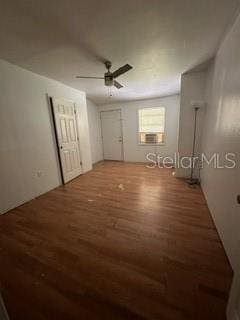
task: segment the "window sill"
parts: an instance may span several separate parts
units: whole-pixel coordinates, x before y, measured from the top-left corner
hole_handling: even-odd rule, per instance
[[[151,143],[153,144],[147,143],[138,143],[139,146],[164,146],[167,144],[163,143]]]

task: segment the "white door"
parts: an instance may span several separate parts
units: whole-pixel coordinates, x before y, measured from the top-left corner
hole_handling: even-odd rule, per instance
[[[79,141],[77,129],[76,112],[75,105],[73,102],[61,99],[52,98],[52,105],[55,123],[55,124],[60,161],[63,179],[64,183],[68,182],[82,173],[80,154],[79,147]]]
[[[112,111],[102,111],[101,114],[102,138],[103,136],[103,149],[104,159],[107,160],[123,160],[123,144],[121,114],[121,110],[116,110]]]

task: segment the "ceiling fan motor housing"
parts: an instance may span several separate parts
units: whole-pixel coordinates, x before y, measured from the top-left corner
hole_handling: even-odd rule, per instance
[[[105,86],[114,86],[118,89],[120,89],[123,87],[118,81],[114,80],[121,75],[132,69],[132,66],[128,65],[130,64],[125,64],[125,65],[119,68],[113,72],[110,71],[112,64],[110,61],[105,61],[104,63],[107,70],[108,71],[104,73],[104,78]],[[96,79],[103,79],[103,77],[83,76],[77,76],[77,78]]]
[[[108,71],[108,73],[107,71],[104,75],[105,85],[108,86],[113,86],[114,83],[112,73]]]

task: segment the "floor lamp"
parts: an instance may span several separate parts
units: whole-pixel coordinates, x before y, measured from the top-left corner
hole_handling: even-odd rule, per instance
[[[204,102],[202,101],[193,101],[192,100],[191,105],[194,109],[194,124],[193,137],[193,141],[191,159],[191,170],[190,177],[187,181],[189,185],[192,185],[199,184],[199,179],[193,177],[194,171],[194,160],[196,152],[196,141],[197,123],[198,113],[199,109],[203,107],[204,106]]]

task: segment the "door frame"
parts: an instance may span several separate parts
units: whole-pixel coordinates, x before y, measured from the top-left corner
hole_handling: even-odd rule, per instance
[[[108,112],[119,111],[120,113],[120,127],[122,138],[122,144],[121,148],[122,154],[122,159],[120,160],[111,160],[114,161],[120,161],[124,162],[125,161],[124,148],[124,141],[123,130],[123,126],[122,109],[120,108],[116,109],[102,110],[100,112],[101,131],[101,135],[103,148],[103,159],[104,157],[104,144],[103,137],[102,122],[102,118],[101,116],[102,112]]]
[[[61,180],[62,183],[60,184],[64,185],[68,183],[67,181],[65,184],[64,179],[63,171],[60,153],[60,149],[59,142],[57,136],[56,120],[54,110],[53,101],[54,97],[55,99],[59,99],[70,102],[74,104],[75,115],[76,127],[77,136],[79,153],[80,157],[80,162],[81,168],[83,167],[82,164],[82,159],[80,143],[79,132],[79,125],[77,115],[77,111],[76,104],[73,100],[51,96],[50,97],[47,93],[47,96],[49,103],[51,111],[51,117],[52,115],[54,133],[56,145],[58,162]],[[70,179],[69,183],[71,181]]]

